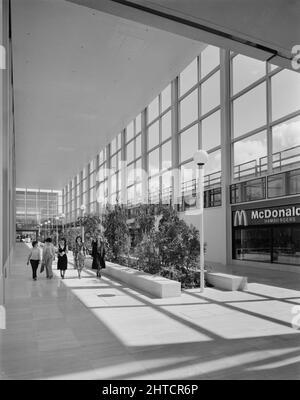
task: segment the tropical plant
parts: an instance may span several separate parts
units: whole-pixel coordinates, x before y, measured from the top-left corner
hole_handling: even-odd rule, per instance
[[[130,239],[129,228],[127,224],[127,214],[125,209],[118,204],[114,206],[108,205],[103,219],[104,235],[107,241],[107,257],[110,261],[115,262],[123,262],[129,257],[130,243]]]
[[[97,231],[102,231],[102,224],[101,217],[97,215],[93,214],[88,214],[78,218],[77,220],[80,226],[84,227],[85,236],[86,234],[89,236],[93,237]]]
[[[155,225],[155,209],[153,205],[142,204],[136,209],[135,218],[135,222],[134,227],[137,233],[137,237],[139,238],[138,243],[143,239],[146,234],[150,235]]]
[[[190,272],[196,269],[199,257],[199,234],[196,228],[188,225],[184,220],[180,219],[176,211],[171,207],[165,207],[161,210],[162,215],[160,220],[156,237],[156,243],[158,248],[162,266],[162,274],[176,280],[182,281]]]
[[[66,239],[69,250],[73,250],[74,249],[75,241],[77,236],[81,236],[81,228],[79,227],[70,227],[65,229],[65,234],[64,236]]]
[[[156,274],[161,273],[161,264],[157,246],[156,245],[156,233],[153,229],[152,231],[144,235],[139,243],[136,247],[134,253],[137,259],[136,268],[152,274]]]

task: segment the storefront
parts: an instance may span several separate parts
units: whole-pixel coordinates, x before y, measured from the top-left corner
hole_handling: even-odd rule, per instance
[[[233,245],[232,252],[233,259],[247,261],[296,265],[300,267],[300,204],[287,204],[289,205],[267,206],[256,208],[250,208],[247,204],[244,208],[240,207],[232,209],[232,219]]]

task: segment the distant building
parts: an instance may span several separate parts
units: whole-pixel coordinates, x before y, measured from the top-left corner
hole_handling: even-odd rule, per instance
[[[56,222],[55,218],[61,215],[62,211],[62,195],[61,191],[50,190],[24,189],[16,188],[16,229],[17,235],[24,236],[31,236],[39,233],[44,237],[49,230],[55,228]],[[48,231],[45,222],[47,222],[50,221]]]

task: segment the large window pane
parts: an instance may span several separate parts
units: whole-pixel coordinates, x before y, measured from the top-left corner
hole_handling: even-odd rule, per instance
[[[190,89],[197,83],[198,79],[198,71],[197,64],[198,66],[197,58],[196,58],[186,67],[180,75],[180,96],[187,92]]]
[[[162,91],[161,96],[161,106],[162,112],[171,106],[171,85],[169,85]]]
[[[268,177],[268,196],[269,198],[282,196],[300,194],[300,169],[296,170],[288,171],[280,174],[276,174]]]
[[[153,175],[159,172],[159,149],[157,149],[149,153],[149,158],[148,156],[149,164],[149,175]]]
[[[277,174],[273,176],[269,176],[268,179],[268,197],[271,198],[275,197],[284,196],[286,193],[286,182],[285,175],[284,173],[282,174]]]
[[[127,186],[128,186],[132,185],[135,181],[135,163],[130,164],[127,168]]]
[[[202,78],[219,65],[220,61],[220,51],[217,47],[209,45],[205,49],[201,54],[201,78]]]
[[[208,150],[220,145],[221,132],[220,129],[221,129],[220,124],[220,111],[218,111],[203,120],[202,121],[202,148],[206,150]]]
[[[265,262],[271,262],[271,232],[270,228],[247,228],[243,229],[234,229],[233,254],[234,259],[254,261]]]
[[[131,140],[134,136],[134,125],[133,121],[127,126],[126,131],[126,140],[127,142]]]
[[[141,156],[141,135],[140,135],[136,137],[136,152],[135,157],[137,158]]]
[[[265,168],[265,158],[267,154],[267,141],[266,132],[264,131],[234,143],[234,178],[240,178],[243,176],[260,174]]]
[[[272,119],[273,121],[277,119],[295,111],[300,110],[300,73],[288,70],[283,70],[273,76],[271,81],[272,85]]]
[[[237,137],[248,132],[249,132],[266,124],[266,86],[264,82],[258,86],[237,99],[233,103],[233,110],[234,132],[234,137]]]
[[[148,129],[148,148],[149,150],[159,144],[159,121],[156,121],[155,123],[151,125]]]
[[[235,94],[248,86],[265,75],[266,73],[266,66],[264,62],[242,55],[238,55],[233,58],[232,62],[233,72],[233,94]]]
[[[172,165],[172,154],[171,141],[167,141],[162,147],[162,170],[170,168]]]
[[[183,100],[180,103],[180,125],[181,129],[183,128],[194,121],[198,119],[198,90],[196,89],[188,96]]]
[[[296,194],[300,194],[300,169],[296,169],[298,170],[289,171],[287,174],[287,194],[291,195]]]
[[[117,148],[117,138],[114,138],[111,143],[110,150],[112,155],[113,154],[116,152]]]
[[[221,171],[221,151],[219,150],[216,151],[212,153],[209,153],[208,157],[208,161],[206,165],[205,166],[205,175],[212,174]]]
[[[153,120],[158,117],[159,113],[159,100],[157,96],[149,105],[148,108],[148,123],[149,123]]]
[[[188,159],[192,157],[195,152],[198,148],[198,124],[196,124],[192,126],[192,127],[185,131],[181,133],[180,138],[180,162],[183,162]]]
[[[162,118],[162,141],[163,141],[170,137],[172,133],[171,128],[171,111],[167,112]]]
[[[274,160],[277,165],[279,160],[286,162],[294,162],[299,161],[300,155],[300,136],[300,116],[286,121],[285,122],[272,127],[272,135],[273,153],[282,153],[280,154],[274,154]]]
[[[139,114],[136,118],[136,133],[139,133],[141,130],[141,114]]]
[[[134,160],[134,141],[130,142],[126,147],[127,151],[127,163],[129,163]]]
[[[193,186],[192,182],[196,180],[197,176],[197,172],[196,167],[194,162],[193,161],[188,163],[181,166],[181,178],[182,190],[185,192],[192,190]]]
[[[288,227],[284,226],[278,226],[273,228],[273,255],[272,260],[274,263],[300,265],[300,228],[297,226],[292,226]]]
[[[159,187],[160,189],[159,177],[156,177],[149,179],[149,197],[150,203],[154,203],[155,204],[159,202]]]
[[[220,72],[217,72],[213,75],[201,85],[201,114],[203,115],[215,107],[219,105],[220,105]]]

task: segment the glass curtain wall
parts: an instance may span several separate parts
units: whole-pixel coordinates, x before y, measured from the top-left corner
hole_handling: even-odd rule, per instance
[[[232,115],[233,178],[233,180],[240,180],[299,166],[300,162],[300,75],[296,72],[275,67],[267,63],[234,53],[231,57],[231,93]]]
[[[95,159],[65,186],[63,192],[63,205],[67,221],[72,222],[79,216],[81,204],[85,204],[89,212],[99,212],[108,202],[114,204],[120,199],[121,188],[125,188],[127,205],[134,206],[142,201],[142,166],[147,170],[147,198],[149,202],[171,202],[174,179],[178,180],[182,199],[187,199],[187,206],[194,204],[196,173],[192,158],[196,149],[204,148],[209,154],[209,160],[205,168],[205,207],[221,206],[221,110],[222,112],[220,54],[226,51],[212,46],[207,46],[204,50],[137,115],[128,124],[115,138],[102,149]],[[265,181],[255,181],[254,179],[299,168],[300,162],[300,75],[239,54],[230,53],[230,91],[225,97],[230,100],[231,108],[230,113],[227,117],[231,122],[231,179],[233,184],[252,179],[248,185],[233,187],[236,203],[245,198],[257,199],[266,196],[266,192],[261,192]],[[181,173],[173,179],[171,171],[178,167]],[[270,189],[269,196],[273,196]]]

